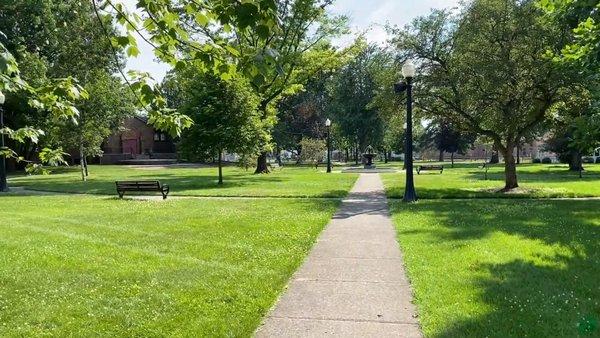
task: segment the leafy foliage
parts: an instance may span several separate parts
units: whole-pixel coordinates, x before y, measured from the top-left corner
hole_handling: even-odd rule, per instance
[[[89,99],[77,104],[80,113],[75,122],[67,121],[60,123],[55,123],[49,133],[48,143],[58,145],[70,150],[82,148],[84,157],[102,155],[101,145],[113,132],[119,129],[123,119],[135,115],[134,99],[129,89],[117,78],[97,69],[86,85],[86,90],[89,94]]]
[[[259,101],[247,81],[242,78],[226,80],[207,74],[199,74],[192,69],[171,72],[163,85],[169,98],[173,103],[173,107],[178,109],[192,119],[194,124],[182,134],[178,149],[182,158],[191,161],[203,161],[218,158],[219,168],[219,182],[222,182],[221,159],[223,152],[235,153],[249,159],[258,153],[261,145],[269,141],[269,136],[263,124],[262,115],[258,110]]]
[[[307,138],[303,138],[300,144],[302,150],[301,155],[301,160],[306,163],[311,163],[317,166],[319,162],[322,161],[326,153],[326,144],[324,140],[315,139]]]
[[[416,19],[409,28],[395,31],[399,58],[416,58],[421,66],[417,80],[418,87],[415,91],[419,108],[432,117],[441,115],[463,128],[492,140],[495,146],[503,155],[507,163],[506,167],[505,191],[518,186],[513,151],[522,138],[530,136],[540,124],[548,119],[553,106],[562,100],[561,89],[568,87],[578,80],[576,74],[566,69],[557,67],[547,55],[549,50],[558,50],[564,33],[559,29],[541,21],[542,14],[532,1],[496,0],[477,0],[465,6],[458,17],[444,11],[435,11],[428,17]]]
[[[551,19],[550,23],[556,25],[570,29],[572,34],[559,52],[553,52],[554,59],[559,62],[570,63],[575,63],[581,70],[586,72],[598,70],[600,66],[600,1],[596,0],[583,1],[563,0],[538,0],[539,6],[544,9]]]
[[[360,51],[356,57],[339,70],[334,76],[330,84],[330,88],[332,120],[338,125],[343,136],[359,149],[364,150],[368,145],[379,146],[382,142],[384,127],[383,115],[379,114],[378,107],[371,105],[379,88],[375,78],[375,70],[382,66],[386,57],[377,46],[368,45],[363,41],[359,41]]]
[[[31,85],[21,77],[18,63],[14,57],[0,41],[0,93],[2,96],[4,92],[17,92],[27,97],[31,107],[35,109],[49,111],[51,120],[56,120],[74,119],[79,115],[79,111],[73,104],[74,101],[88,98],[88,93],[71,78],[67,78],[59,79],[49,84],[36,88]],[[14,130],[8,127],[1,128],[0,133],[17,142],[22,143],[28,140],[33,143],[37,143],[40,136],[44,135],[44,131],[40,129],[28,126]],[[5,157],[12,157],[19,161],[24,159],[18,156],[15,152],[7,147],[1,150],[1,155]]]

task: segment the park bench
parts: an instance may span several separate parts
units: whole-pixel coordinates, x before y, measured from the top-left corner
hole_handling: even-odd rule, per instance
[[[443,174],[444,166],[428,165],[421,165],[417,167],[417,174],[420,175],[420,172],[423,171],[439,171],[441,175],[442,172]]]
[[[271,163],[268,163],[268,165],[272,172],[273,171],[282,170],[283,168],[283,166],[280,166],[279,163],[275,162]]]
[[[168,185],[163,185],[158,181],[116,181],[116,186],[117,192],[120,198],[123,198],[125,192],[160,192],[165,200],[170,190]]]
[[[487,180],[488,178],[488,173],[489,167],[488,163],[484,163],[478,166],[478,168],[484,172],[484,179]]]

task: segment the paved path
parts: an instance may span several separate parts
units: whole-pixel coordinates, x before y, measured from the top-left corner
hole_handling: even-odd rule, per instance
[[[405,274],[402,257],[396,238],[396,233],[389,215],[382,183],[378,174],[362,174],[348,197],[320,237],[302,267],[293,276],[288,289],[256,332],[256,337],[313,337],[332,336],[355,337],[421,337],[410,286]]]

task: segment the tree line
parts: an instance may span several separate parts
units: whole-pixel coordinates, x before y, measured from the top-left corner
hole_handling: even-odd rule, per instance
[[[3,132],[15,140],[2,153],[19,159],[54,158],[57,163],[65,149],[79,149],[83,179],[88,175],[86,158],[100,155],[102,141],[121,126],[123,119],[143,111],[155,127],[179,138],[181,156],[192,161],[216,158],[220,164],[224,152],[239,153],[246,160],[255,159],[255,173],[268,173],[267,154],[290,149],[302,154],[302,140],[323,139],[328,131],[324,124],[326,117],[334,121],[331,131],[334,146],[349,160],[359,161],[359,153],[369,145],[378,148],[386,160],[391,152],[402,152],[404,128],[403,97],[393,92],[393,84],[401,80],[400,67],[407,60],[413,58],[419,69],[415,82],[416,144],[452,153],[462,152],[477,140],[491,144],[505,159],[505,191],[518,187],[514,150],[525,141],[544,136],[550,139],[549,148],[561,154],[573,170],[582,170],[581,157],[598,145],[600,126],[598,108],[598,0],[582,3],[563,0],[475,0],[452,10],[435,10],[404,27],[388,27],[389,41],[386,45],[374,45],[359,35],[350,45],[341,47],[335,42],[349,33],[348,18],[327,12],[334,0],[165,1],[153,0],[137,1],[135,12],[118,0],[63,1],[45,0],[3,1],[0,10],[2,92],[7,94],[7,128]],[[124,72],[126,57],[138,55],[140,38],[152,46],[155,57],[173,68],[160,84],[145,72]]]

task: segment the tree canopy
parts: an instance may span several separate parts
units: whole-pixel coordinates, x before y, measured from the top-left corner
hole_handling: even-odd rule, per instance
[[[411,26],[396,32],[395,42],[401,58],[416,58],[420,65],[417,94],[419,108],[433,116],[443,115],[462,128],[489,138],[505,158],[505,191],[518,187],[513,151],[521,138],[528,136],[537,126],[548,118],[553,106],[562,100],[562,91],[578,80],[576,74],[558,66],[548,56],[548,52],[559,50],[564,32],[542,21],[542,14],[533,1],[493,0],[477,0],[465,6],[460,14],[455,16],[446,11],[435,11],[429,16],[415,20]]]

